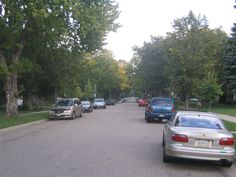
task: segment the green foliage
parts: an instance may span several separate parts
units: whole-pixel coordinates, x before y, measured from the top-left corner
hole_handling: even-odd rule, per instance
[[[215,30],[209,30],[205,17],[195,17],[191,11],[188,16],[178,20],[176,20],[173,26],[175,30],[175,32],[169,34],[169,38],[172,42],[170,49],[169,49],[171,57],[169,68],[170,76],[170,88],[176,93],[183,96],[187,99],[191,96],[197,95],[197,86],[201,83],[203,79],[207,77],[209,72],[215,72],[219,74],[220,70],[217,70],[222,64],[221,58],[223,54],[224,44],[226,34],[219,29]]]
[[[228,88],[234,93],[236,93],[236,24],[234,24],[234,27],[232,29],[232,35],[230,39],[229,37],[226,47],[225,64],[225,69],[224,67],[225,75],[225,79],[226,83],[225,83]]]
[[[221,86],[217,83],[217,79],[214,74],[210,73],[209,73],[207,77],[204,78],[198,87],[199,93],[201,98],[209,103],[209,110],[211,104],[217,97],[218,96],[222,95],[223,93],[221,89]]]
[[[22,0],[16,1],[0,0],[3,6],[3,10],[0,16],[0,76],[5,77],[13,73],[18,75],[19,81],[24,99],[35,95],[42,97],[54,95],[54,97],[68,95],[80,95],[78,85],[80,85],[80,89],[84,89],[82,84],[88,80],[82,77],[82,70],[80,65],[82,62],[84,52],[95,52],[102,48],[107,33],[111,31],[115,31],[120,25],[114,21],[119,17],[118,5],[112,0],[98,0],[94,1],[80,0],[74,0],[70,1],[64,0],[54,0],[46,1],[42,0],[34,1],[26,1]]]
[[[166,93],[167,81],[168,79],[166,73],[166,68],[168,61],[166,49],[166,42],[163,38],[159,37],[152,37],[152,39],[150,43],[144,43],[143,47],[139,48],[138,47],[134,48],[135,52],[136,52],[135,56],[140,59],[138,59],[139,63],[135,69],[135,84],[139,84],[141,80],[142,84],[139,86],[143,86],[141,90],[143,90],[154,96],[159,95],[165,95]]]
[[[94,98],[94,86],[90,80],[88,80],[86,86],[85,84],[84,95],[83,97],[87,100],[91,100],[90,99]]]
[[[188,16],[177,19],[174,21],[173,26],[174,32],[168,33],[166,37],[152,37],[151,43],[146,43],[141,47],[134,47],[135,55],[131,62],[133,66],[133,72],[132,83],[135,93],[139,94],[139,96],[168,96],[172,91],[181,100],[186,100],[186,105],[188,108],[188,101],[190,97],[200,96],[206,98],[208,97],[207,92],[199,94],[199,87],[202,83],[203,80],[207,80],[210,74],[214,73],[211,77],[211,83],[204,83],[207,85],[214,83],[213,87],[215,90],[214,95],[220,94],[218,91],[222,82],[223,65],[224,47],[226,39],[226,33],[219,29],[209,29],[206,17],[204,16],[195,16],[190,10]]]

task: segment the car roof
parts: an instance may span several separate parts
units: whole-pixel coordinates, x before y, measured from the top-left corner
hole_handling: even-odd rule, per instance
[[[219,118],[216,114],[208,112],[198,111],[177,111],[176,116],[181,115],[192,115],[201,116],[205,116]]]
[[[170,98],[166,97],[154,97],[151,99],[163,99],[172,100]]]

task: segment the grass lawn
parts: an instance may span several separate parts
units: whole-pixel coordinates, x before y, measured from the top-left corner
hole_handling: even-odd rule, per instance
[[[34,114],[34,113],[26,115],[23,115],[12,118],[7,118],[3,116],[3,113],[0,113],[0,129],[1,129],[13,126],[22,124],[31,122],[39,120],[46,119],[48,118],[48,114],[47,112],[45,113],[40,113]]]
[[[215,112],[221,114],[229,115],[234,116],[236,117],[236,105],[215,105],[217,106],[213,106],[211,110],[213,112]]]
[[[223,120],[224,124],[229,131],[236,131],[236,123],[227,121],[225,120]]]

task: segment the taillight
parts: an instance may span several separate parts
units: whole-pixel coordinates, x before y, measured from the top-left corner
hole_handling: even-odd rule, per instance
[[[174,106],[172,109],[172,112],[175,112]]]
[[[188,137],[186,135],[178,134],[172,134],[172,140],[178,142],[188,142]]]
[[[150,106],[147,108],[148,112],[153,112],[153,108],[152,110],[151,106]]]
[[[234,138],[221,138],[219,142],[219,145],[234,145]]]

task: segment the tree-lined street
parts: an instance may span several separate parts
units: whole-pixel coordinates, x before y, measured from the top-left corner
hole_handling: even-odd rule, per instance
[[[144,108],[140,108],[134,103],[125,103],[109,107],[105,110],[96,110],[92,113],[83,114],[83,117],[75,120],[68,120],[48,121],[28,126],[21,127],[4,132],[0,132],[0,165],[1,177],[63,177],[67,176],[74,177],[148,177],[156,176],[163,177],[197,177],[201,176],[208,177],[233,177],[236,172],[235,164],[230,169],[222,168],[214,163],[177,160],[169,164],[162,163],[162,149],[161,144],[163,124],[157,123],[146,124],[144,120]]]

